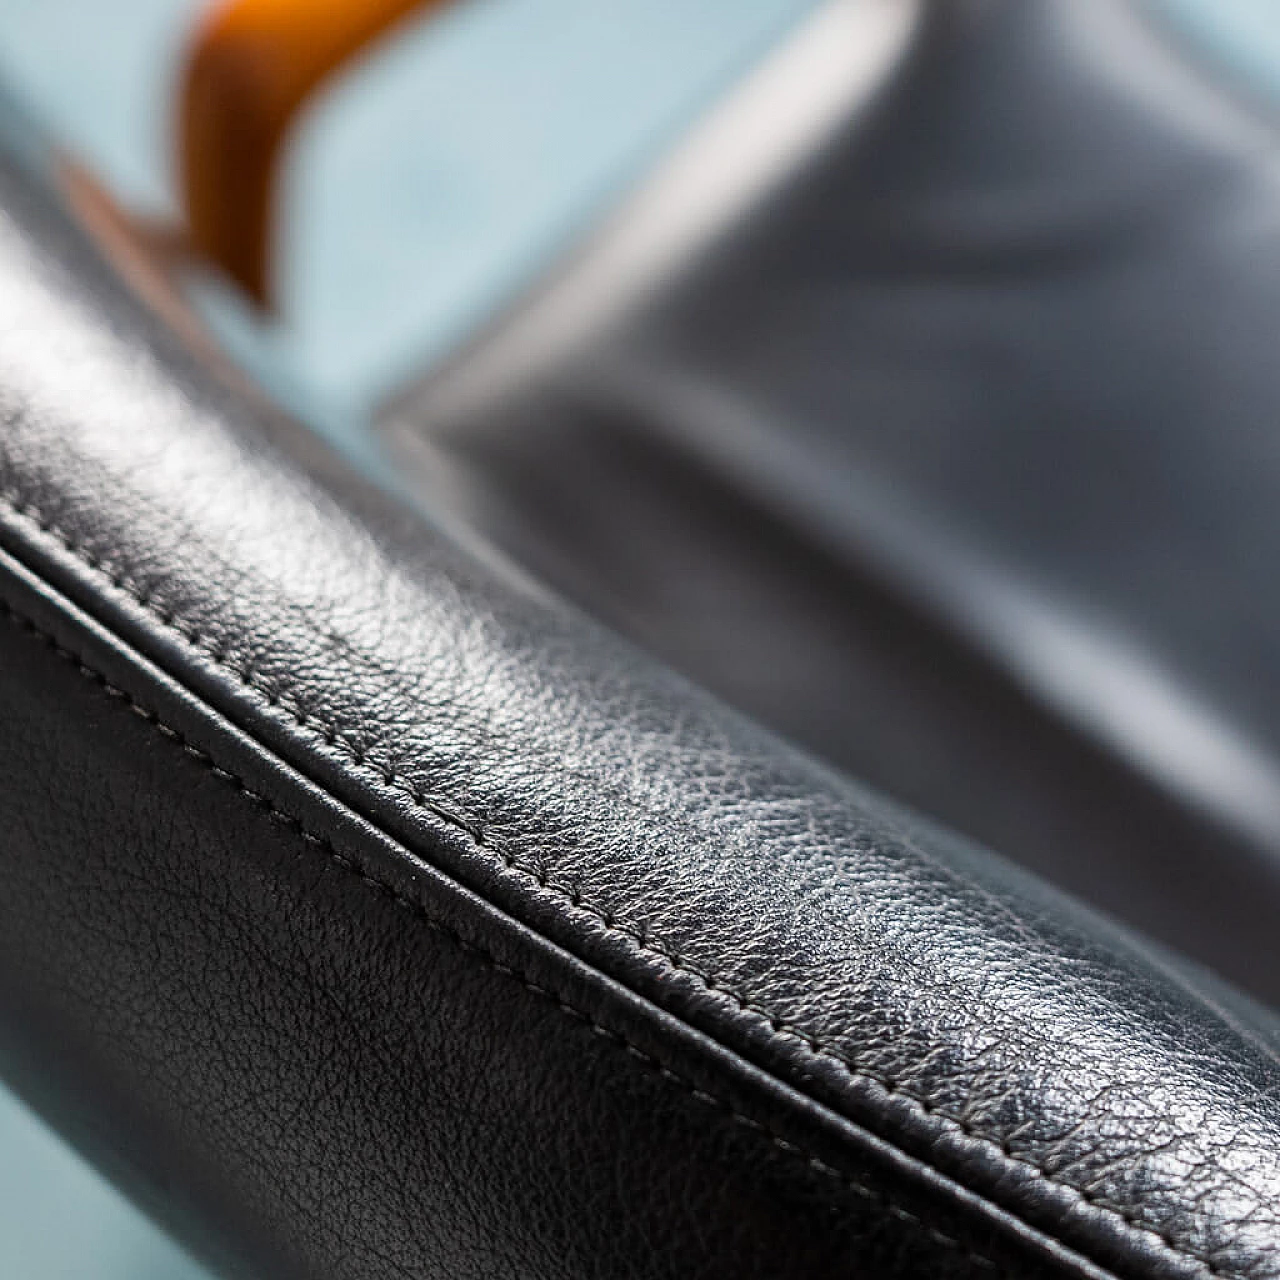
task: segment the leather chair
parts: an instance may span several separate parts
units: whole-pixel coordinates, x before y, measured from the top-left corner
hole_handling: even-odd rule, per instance
[[[62,200],[51,163],[13,143],[0,166],[0,803],[0,1019],[5,1073],[136,1194],[231,1273],[289,1277],[1173,1277],[1255,1279],[1280,1274],[1280,1031],[1272,1013],[1203,970],[763,730],[569,605],[469,531],[365,476],[141,299]]]

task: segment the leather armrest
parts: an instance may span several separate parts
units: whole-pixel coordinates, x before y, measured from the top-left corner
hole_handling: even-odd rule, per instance
[[[1273,1025],[1017,871],[797,755],[363,481],[305,431],[217,381],[147,316],[33,183],[11,168],[0,183],[0,773],[0,986],[6,1027],[52,1113],[91,1115],[95,1149],[243,1266],[271,1276],[1115,1276],[1260,1277],[1280,1274],[1280,1076]]]

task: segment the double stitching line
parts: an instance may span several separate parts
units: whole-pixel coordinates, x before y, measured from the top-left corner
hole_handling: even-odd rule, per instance
[[[500,961],[489,949],[471,941],[429,913],[423,905],[367,871],[353,858],[339,850],[329,837],[312,831],[298,818],[252,787],[173,727],[2,598],[0,612],[20,630],[49,649],[110,698],[134,714],[267,817],[325,855],[341,869],[488,968],[508,978],[578,1022],[646,1067],[735,1123],[765,1136],[772,1145],[882,1210],[924,1232],[936,1243],[958,1253],[1002,1278],[1008,1274],[989,1259],[894,1202],[886,1193],[866,1186],[675,1072],[657,1057],[637,1047],[623,1035],[603,1025],[552,990],[532,980],[524,971]]]
[[[303,708],[248,668],[234,666],[226,651],[157,603],[153,594],[134,585],[129,576],[83,547],[12,487],[0,487],[0,506],[57,542],[83,566],[107,581],[198,654],[263,699],[269,708],[281,710],[300,728],[342,754],[379,788],[394,790],[469,837],[477,848],[495,854],[507,868],[529,879],[598,922],[608,932],[625,937],[641,951],[661,959],[670,970],[688,975],[711,993],[725,997],[741,1011],[761,1020],[772,1033],[800,1045],[809,1055],[835,1063],[851,1079],[907,1101],[927,1117],[999,1152],[1006,1159],[1136,1232],[1150,1237],[1179,1261],[1196,1263],[1214,1278],[1228,1275],[1211,1259],[1189,1249],[1163,1231],[1146,1223],[1138,1214],[1118,1208],[1091,1191],[1059,1179],[1037,1163],[1012,1151],[1007,1140],[974,1127],[898,1082],[856,1062],[812,1034],[796,1026],[655,942],[644,930],[617,918],[615,913],[583,899],[579,887],[555,882],[541,866],[526,866],[489,835],[481,825],[402,777],[390,763],[379,762],[348,737],[352,731]]]

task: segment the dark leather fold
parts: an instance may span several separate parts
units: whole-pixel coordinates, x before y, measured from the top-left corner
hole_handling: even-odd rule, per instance
[[[786,182],[735,207],[702,242],[630,291],[617,246],[656,236],[671,213],[661,166],[596,238],[453,363],[388,405],[385,424],[436,506],[452,506],[524,564],[625,635],[791,739],[1222,971],[1272,1004],[1280,998],[1275,922],[1280,903],[1280,613],[1275,606],[1280,380],[1272,348],[1280,319],[1280,121],[1274,105],[1244,100],[1221,65],[1161,23],[1163,5],[1127,0],[932,0],[920,34],[877,96],[812,145]]]
[[[0,185],[0,772],[0,986],[8,1035],[42,1074],[46,1108],[95,1117],[94,1145],[247,1266],[269,1276],[992,1276],[1261,1277],[1280,1274],[1280,1080],[1273,1025],[1018,871],[795,752],[364,481],[302,429],[221,382],[140,309],[33,182],[9,168]]]

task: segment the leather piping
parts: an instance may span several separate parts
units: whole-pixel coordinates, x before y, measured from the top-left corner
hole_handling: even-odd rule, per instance
[[[1208,1277],[1238,1276],[1129,1213],[1105,1203],[1085,1189],[1060,1180],[1039,1165],[1010,1151],[1006,1140],[980,1131],[890,1080],[871,1073],[758,1004],[660,948],[635,927],[619,922],[611,912],[584,901],[576,888],[551,882],[544,870],[524,866],[488,839],[482,826],[425,795],[340,736],[345,727],[331,725],[290,702],[260,681],[252,671],[234,666],[226,654],[195,629],[185,629],[180,618],[157,604],[154,595],[136,586],[123,571],[109,565],[76,542],[12,486],[0,486],[0,509],[57,543],[81,565],[121,593],[200,657],[260,696],[271,711],[283,710],[295,724],[328,747],[336,747],[358,768],[371,776],[373,785],[382,791],[393,787],[442,820],[465,833],[479,849],[496,853],[506,867],[562,898],[610,931],[624,936],[640,951],[658,957],[670,968],[693,977],[711,993],[728,997],[741,1011],[762,1019],[774,1035],[796,1042],[808,1055],[834,1061],[854,1080],[911,1103],[932,1121],[951,1127],[973,1141],[996,1150],[1006,1162],[1030,1171],[1048,1184],[1065,1191],[1096,1212],[1120,1222],[1131,1234],[1148,1236],[1178,1263],[1189,1263]],[[964,1188],[999,1209],[1012,1214],[1040,1237],[1076,1249],[1021,1218],[1017,1211],[972,1188]],[[965,1185],[941,1170],[934,1170],[959,1186]],[[98,673],[86,668],[89,677],[105,683]],[[86,666],[76,655],[70,655],[80,667]],[[722,1110],[728,1105],[715,1100]]]
[[[253,789],[242,777],[218,764],[214,757],[84,660],[7,601],[0,598],[0,613],[13,625],[66,661],[110,698],[134,714],[267,816],[325,855],[342,869],[469,955],[551,1004],[699,1100],[728,1116],[733,1121],[766,1136],[774,1146],[904,1221],[924,1230],[932,1240],[1003,1278],[1010,1272],[892,1201],[886,1194],[861,1183],[680,1075],[653,1055],[637,1047],[623,1035],[599,1023],[558,994],[528,977],[523,971],[498,960],[487,948],[475,943],[431,915],[422,904],[364,870],[356,859],[340,850],[329,837],[312,831],[300,820],[263,793]]]

